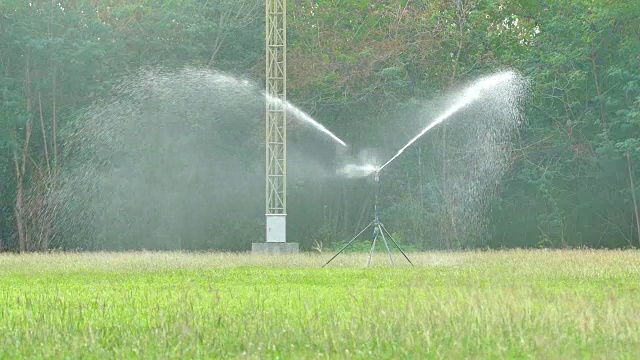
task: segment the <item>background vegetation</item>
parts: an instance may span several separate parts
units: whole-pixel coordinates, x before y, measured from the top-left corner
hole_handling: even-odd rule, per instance
[[[399,124],[398,119],[416,109],[416,102],[433,99],[478,76],[507,67],[516,69],[532,80],[524,111],[526,122],[517,139],[508,170],[491,202],[490,235],[466,243],[457,239],[446,190],[447,176],[447,149],[457,145],[446,125],[434,132],[431,144],[421,143],[406,152],[385,181],[382,200],[386,224],[409,246],[425,249],[447,249],[465,247],[626,247],[639,245],[640,222],[637,215],[638,171],[636,165],[640,157],[640,2],[632,0],[518,1],[461,0],[439,1],[381,1],[294,0],[288,2],[288,27],[289,99],[352,144],[352,154],[371,147],[391,152],[413,135],[418,127]],[[53,226],[57,207],[46,200],[57,187],[63,162],[59,132],[82,109],[98,99],[108,99],[113,85],[144,65],[178,69],[186,65],[212,68],[262,81],[264,50],[264,5],[258,0],[110,0],[30,1],[5,0],[0,3],[0,248],[24,251],[63,247],[85,248],[82,242],[67,244]],[[317,187],[304,201],[290,200],[289,238],[307,249],[320,242],[329,245],[337,239],[347,238],[369,221],[368,185],[362,181],[341,181]],[[262,226],[242,227],[242,232],[229,219],[218,224],[234,230],[212,243],[209,234],[199,235],[180,247],[192,249],[248,249],[248,244],[264,238]],[[164,247],[151,241],[129,243],[132,248]],[[291,192],[308,184],[291,182]],[[98,247],[110,249],[109,242]]]

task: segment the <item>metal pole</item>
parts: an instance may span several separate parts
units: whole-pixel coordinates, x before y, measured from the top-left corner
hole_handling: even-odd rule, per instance
[[[382,235],[383,242],[385,246],[390,260],[393,266],[395,266],[394,260],[393,259],[388,245],[384,234],[384,231],[380,231],[381,237]],[[382,224],[379,225],[382,226]]]
[[[339,252],[337,253],[322,266],[323,269],[326,265],[327,265],[336,257],[341,253],[354,241],[363,233],[373,224],[373,222],[363,229],[355,236],[342,248],[341,248]]]
[[[368,267],[370,266],[375,248],[377,238],[379,229],[378,228],[378,224],[374,224],[374,232],[372,244],[370,251],[370,254],[367,265]]]
[[[388,231],[383,225],[381,225],[382,231],[388,232],[387,233],[389,237],[395,245],[401,252],[407,261],[413,266],[415,266],[414,265],[402,249],[397,243],[392,236]]]

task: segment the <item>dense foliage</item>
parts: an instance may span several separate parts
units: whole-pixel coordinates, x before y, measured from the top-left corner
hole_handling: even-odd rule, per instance
[[[416,103],[436,98],[481,75],[503,68],[515,68],[531,80],[524,111],[526,122],[514,145],[509,168],[490,201],[489,236],[471,242],[456,239],[456,223],[443,187],[447,186],[447,150],[456,146],[454,134],[444,126],[435,131],[430,143],[422,142],[405,153],[383,185],[381,202],[387,225],[406,245],[421,248],[571,246],[616,247],[638,246],[640,229],[636,200],[640,154],[640,1],[631,0],[522,1],[494,0],[406,1],[292,1],[288,2],[288,98],[353,145],[353,152],[374,147],[390,152],[411,137],[420,126],[397,121],[416,109]],[[46,196],[56,191],[65,160],[60,131],[96,99],[108,99],[113,84],[144,66],[162,66],[173,70],[188,66],[212,68],[259,80],[264,76],[264,5],[253,0],[23,1],[7,0],[0,3],[0,249],[40,250],[67,245],[54,226],[59,205]],[[371,204],[366,182],[339,180],[320,186],[303,200],[289,199],[289,238],[306,249],[334,244],[367,223]],[[225,237],[212,243],[202,231],[187,247],[247,250],[249,243],[265,237],[261,226],[239,226],[227,218],[218,225],[227,229]],[[290,182],[292,193],[309,184]],[[155,247],[151,240],[130,247]]]

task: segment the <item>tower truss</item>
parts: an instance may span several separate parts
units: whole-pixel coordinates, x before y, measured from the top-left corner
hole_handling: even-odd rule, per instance
[[[266,4],[266,102],[266,238],[267,242],[286,242],[286,103],[286,0],[265,0]]]

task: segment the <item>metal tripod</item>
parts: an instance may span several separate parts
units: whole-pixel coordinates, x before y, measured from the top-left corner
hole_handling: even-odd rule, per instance
[[[368,228],[373,227],[372,245],[370,251],[367,266],[370,266],[375,248],[378,235],[380,235],[384,244],[390,260],[394,267],[395,263],[391,254],[385,235],[385,232],[389,238],[400,251],[406,260],[413,266],[414,265],[383,224],[379,221],[378,212],[379,177],[378,170],[374,174],[374,179],[376,183],[376,191],[374,205],[374,219],[345,245],[330,259],[322,266],[323,268],[341,253],[354,241],[368,229]]]

